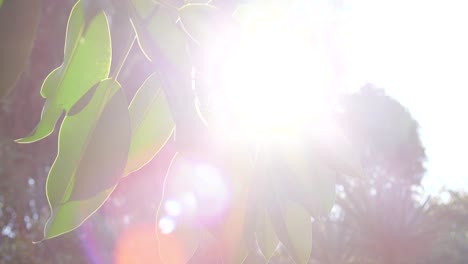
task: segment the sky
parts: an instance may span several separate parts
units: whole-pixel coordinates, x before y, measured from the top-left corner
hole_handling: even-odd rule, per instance
[[[465,163],[468,146],[468,120],[465,116],[468,112],[468,91],[468,4],[464,1],[448,0],[440,1],[424,0],[336,0],[340,6],[332,12],[339,47],[343,61],[343,83],[349,90],[358,89],[363,83],[370,82],[381,88],[407,108],[420,125],[420,135],[428,157],[426,164],[427,172],[423,182],[424,189],[431,194],[435,194],[444,186],[449,189],[462,189],[468,192],[468,167]],[[316,4],[320,4],[320,0],[315,0]]]

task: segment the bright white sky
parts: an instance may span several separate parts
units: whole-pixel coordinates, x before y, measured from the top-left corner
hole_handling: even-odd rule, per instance
[[[344,83],[352,89],[356,89],[367,81],[386,89],[387,93],[405,105],[421,126],[420,133],[428,157],[427,166],[427,175],[423,181],[425,189],[431,193],[437,193],[444,185],[448,188],[468,190],[468,170],[466,152],[468,148],[468,91],[468,2],[461,0],[335,0],[340,1],[338,11],[332,12],[338,31],[339,41],[344,59]],[[328,1],[314,0],[315,3]]]

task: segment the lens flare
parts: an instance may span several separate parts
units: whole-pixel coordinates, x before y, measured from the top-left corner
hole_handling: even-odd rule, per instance
[[[239,17],[242,26],[239,35],[238,43],[228,51],[215,73],[219,75],[222,91],[216,101],[215,110],[220,116],[217,121],[227,116],[231,117],[235,120],[223,121],[224,131],[227,135],[234,133],[249,140],[258,141],[288,141],[297,136],[308,126],[320,119],[322,115],[326,114],[336,92],[335,71],[326,39],[323,32],[323,23],[310,23],[309,15],[301,9],[301,5],[278,4],[253,5]],[[312,28],[307,25],[321,24]]]
[[[182,205],[177,201],[173,199],[168,199],[165,203],[164,208],[165,206],[166,213],[170,216],[176,217],[180,215],[182,212]]]
[[[197,206],[196,198],[193,192],[187,192],[186,194],[185,192],[182,198],[182,201],[184,205],[184,208],[189,212],[193,212],[196,210]]]
[[[138,225],[135,225],[129,228],[119,236],[114,252],[114,264],[122,264],[145,263],[162,264],[158,252],[158,244],[153,224],[142,224]],[[176,251],[174,254],[178,254]]]
[[[165,193],[161,207],[158,211],[158,229],[161,234],[169,234],[175,232],[180,228],[198,228],[219,222],[224,218],[231,205],[232,187],[228,180],[217,167],[205,162],[194,161],[178,155],[172,165],[165,183]]]
[[[197,214],[203,218],[214,218],[218,216],[221,216],[228,206],[229,194],[228,187],[221,174],[216,168],[205,164],[195,166],[194,176],[193,174],[195,192],[199,204],[204,206],[199,206]]]
[[[175,220],[171,218],[166,216],[166,217],[161,218],[158,223],[158,226],[162,234],[168,234],[172,233],[175,229],[176,228],[176,224]]]

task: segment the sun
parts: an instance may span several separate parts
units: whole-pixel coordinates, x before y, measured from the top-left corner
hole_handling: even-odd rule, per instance
[[[222,89],[220,104],[217,108],[218,112],[224,115],[228,113],[234,117],[235,122],[230,121],[225,129],[249,139],[267,141],[288,140],[294,137],[312,123],[323,117],[328,110],[333,89],[333,71],[317,30],[308,26],[293,7],[277,6],[250,6],[249,10],[244,10],[238,19],[241,23],[240,41],[226,54],[218,72]]]

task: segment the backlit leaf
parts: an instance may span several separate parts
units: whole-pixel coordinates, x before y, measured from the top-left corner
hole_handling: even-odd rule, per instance
[[[121,178],[126,161],[130,144],[130,124],[126,99],[118,83],[110,79],[101,82],[88,105],[75,115],[65,117],[59,132],[59,149],[57,157],[49,173],[47,181],[47,195],[52,214],[45,228],[45,238],[51,238],[72,230],[80,225],[88,217],[101,206]]]
[[[263,254],[268,262],[271,258],[278,247],[279,241],[274,229],[273,225],[270,220],[270,218],[266,211],[260,213],[255,234],[256,236],[257,242]]]
[[[110,67],[111,57],[111,44],[108,21],[105,15],[102,11],[93,19],[85,32],[84,16],[83,11],[82,2],[79,0],[73,8],[68,22],[64,56],[64,61],[62,65],[50,73],[44,81],[41,90],[41,94],[46,100],[41,117],[41,120],[31,135],[16,141],[20,143],[30,143],[41,139],[48,136],[54,131],[56,123],[64,111],[68,112],[73,106],[92,86],[108,76]]]
[[[139,89],[130,104],[129,109],[130,118],[132,129],[132,138],[128,161],[125,171],[126,175],[141,168],[153,158],[159,151],[170,137],[174,128],[174,122],[162,88],[160,80],[157,74],[153,74],[147,79]]]
[[[217,8],[213,6],[208,4],[195,3],[191,3],[185,5],[179,9],[179,14],[182,25],[188,35],[196,42],[200,44],[205,43],[215,36],[216,31],[215,30],[220,22],[220,14]]]
[[[111,188],[100,193],[90,198],[83,200],[67,202],[55,208],[47,222],[44,232],[44,239],[49,239],[71,231],[77,228],[96,211],[98,210],[111,194],[114,188]]]
[[[297,204],[292,202],[287,199],[278,202],[277,206],[273,207],[270,213],[272,223],[273,223],[276,233],[289,254],[297,264],[307,264],[310,258],[312,247],[312,224],[310,215],[306,210]]]
[[[298,148],[292,152],[284,153],[285,161],[287,165],[287,171],[288,177],[283,178],[281,182],[283,186],[282,190],[291,200],[295,201],[305,207],[314,217],[318,217],[328,215],[335,202],[335,198],[336,192],[335,188],[336,182],[336,171],[325,163],[321,157],[321,153],[313,155],[314,151]]]
[[[154,0],[131,0],[132,4],[136,10],[138,14],[141,18],[145,19],[152,13],[154,8],[156,8],[156,4]]]
[[[176,154],[172,161],[164,183],[163,198],[157,213],[157,235],[159,242],[159,253],[163,263],[187,263],[195,253],[198,247],[203,232],[196,218],[197,202],[194,192],[196,182],[193,178],[194,167],[192,163],[188,161],[179,154]],[[180,211],[175,214],[167,207],[167,203],[172,203],[177,205]]]
[[[223,174],[229,181],[231,188],[231,201],[236,201],[231,204],[225,220],[219,226],[219,230],[213,232],[220,243],[223,257],[223,262],[227,264],[239,264],[243,262],[251,249],[255,247],[255,238],[254,234],[256,226],[256,220],[252,205],[252,199],[251,194],[255,195],[256,191],[251,189],[251,183],[254,171],[248,155],[247,150],[243,148],[243,145],[223,142],[224,145],[229,145],[223,149],[228,151],[221,155],[216,155],[220,163],[224,164],[225,171]]]
[[[90,23],[94,18],[97,15],[102,11],[106,10],[106,6],[107,7],[110,5],[109,0],[80,0],[83,2],[85,26],[85,30]]]
[[[36,31],[39,21],[41,13],[41,0],[32,1],[28,0],[8,0],[6,1],[0,0],[0,32],[1,36],[0,45],[0,98],[7,95],[15,84],[23,70],[29,58],[33,45]]]
[[[247,242],[244,237],[244,239],[239,239],[236,244],[234,248],[232,248],[232,254],[231,254],[226,258],[225,256],[224,263],[229,264],[239,264],[244,262],[247,257],[249,253],[248,243]]]
[[[180,67],[190,63],[188,54],[186,50],[186,38],[184,33],[180,27],[176,23],[178,18],[173,13],[173,11],[163,7],[158,7],[157,11],[145,20],[140,18],[138,13],[132,17],[134,27],[136,32],[139,45],[144,54],[152,61],[156,61],[163,56],[163,59],[172,65],[172,67]]]

